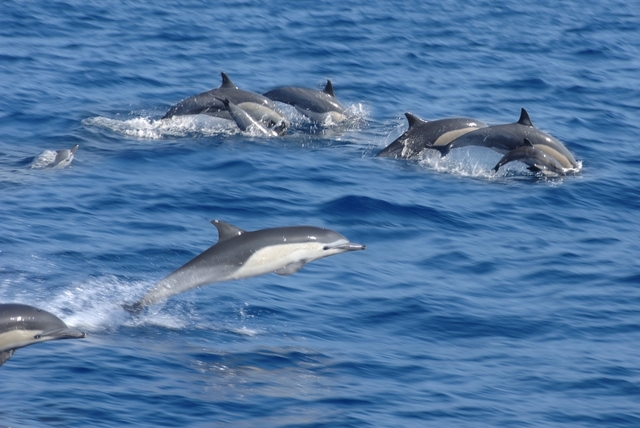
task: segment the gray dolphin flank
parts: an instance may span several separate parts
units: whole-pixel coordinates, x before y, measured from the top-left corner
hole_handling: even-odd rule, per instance
[[[69,328],[64,322],[54,315],[46,311],[25,304],[0,304],[0,365],[7,361],[17,349],[37,343],[46,341],[77,338],[85,338],[85,333]]]
[[[500,153],[504,154],[523,146],[524,138],[528,139],[537,149],[541,150],[558,161],[563,168],[570,169],[578,169],[579,166],[572,154],[568,151],[564,145],[556,139],[534,127],[525,109],[523,108],[519,119],[516,123],[490,126],[469,132],[463,135],[444,146],[435,146],[431,148],[438,150],[444,157],[451,149],[469,146],[478,146],[490,148]]]
[[[435,145],[443,146],[449,143],[459,137],[478,128],[482,128],[487,126],[484,122],[470,118],[449,118],[430,121],[423,120],[417,116],[407,112],[405,115],[409,124],[409,129],[375,156],[384,157],[408,159],[416,159],[425,148],[430,148]]]
[[[220,87],[202,93],[185,99],[173,106],[169,110],[161,119],[168,119],[176,116],[202,114],[232,120],[223,102],[226,99],[238,106],[252,116],[255,120],[264,122],[268,126],[285,126],[289,125],[283,114],[273,101],[259,94],[239,89],[225,73],[221,73],[222,83]]]
[[[499,161],[493,169],[497,172],[499,168],[513,161],[519,161],[524,163],[529,166],[528,170],[542,172],[545,176],[552,175],[558,175],[562,176],[567,175],[565,171],[557,160],[547,154],[543,151],[536,148],[534,146],[526,137],[524,140],[524,146],[520,147],[509,152]]]
[[[248,232],[220,220],[210,222],[217,228],[219,236],[217,243],[160,281],[138,301],[131,305],[124,305],[125,309],[133,313],[138,313],[145,307],[162,301],[173,295],[207,284],[252,277],[273,272],[280,275],[290,275],[301,269],[305,264],[314,260],[349,251],[364,250],[364,245],[352,243],[339,233],[328,229],[310,226],[301,226],[279,227]]]
[[[317,122],[323,123],[330,120],[336,123],[340,122],[346,119],[346,110],[336,98],[334,92],[333,85],[329,79],[325,87],[322,91],[312,89],[297,87],[280,87],[267,92],[263,95],[272,100],[292,105],[302,114]]]

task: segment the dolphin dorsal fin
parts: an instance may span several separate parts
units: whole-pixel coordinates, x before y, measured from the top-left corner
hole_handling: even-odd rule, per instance
[[[211,223],[217,228],[219,236],[218,242],[226,241],[227,240],[241,235],[245,233],[246,231],[239,228],[223,221],[219,220],[212,220]]]
[[[333,86],[331,81],[327,79],[327,83],[323,91],[325,93],[335,98]]]
[[[409,128],[421,123],[425,123],[428,122],[411,113],[407,112],[405,114],[409,124]]]
[[[527,138],[524,138],[524,146],[530,147],[534,147],[533,143]]]
[[[222,79],[222,83],[221,87],[223,88],[234,89],[238,89],[237,87],[231,80],[224,72],[221,72]]]
[[[522,108],[520,117],[517,123],[523,125],[533,127],[533,125],[527,112],[524,108]]]

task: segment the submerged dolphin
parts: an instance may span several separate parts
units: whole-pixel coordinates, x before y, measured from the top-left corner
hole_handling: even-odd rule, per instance
[[[444,157],[451,149],[469,146],[478,146],[487,147],[503,154],[523,146],[524,137],[533,144],[535,148],[541,150],[558,161],[563,168],[572,169],[578,169],[579,165],[573,156],[560,141],[534,127],[525,109],[523,108],[519,119],[516,123],[490,126],[469,132],[443,146],[433,146],[432,148],[438,150]]]
[[[563,176],[567,174],[558,161],[541,150],[535,148],[529,139],[525,138],[524,143],[525,145],[509,152],[499,161],[493,169],[497,172],[499,168],[510,162],[517,161],[523,162],[529,166],[528,170],[535,171],[540,171],[545,175],[559,175]]]
[[[279,275],[290,275],[301,269],[305,264],[314,260],[349,251],[364,250],[366,246],[349,242],[344,236],[332,230],[309,226],[279,227],[248,232],[219,220],[210,222],[217,228],[219,236],[217,243],[160,281],[137,302],[131,305],[124,305],[125,309],[133,313],[139,312],[145,307],[159,302],[173,295],[201,286],[212,283],[247,278],[273,272]]]
[[[53,340],[77,338],[85,338],[85,333],[69,328],[62,320],[50,313],[32,306],[21,304],[0,304],[0,365],[7,361],[13,354],[16,349],[41,342]]]
[[[488,126],[479,120],[468,118],[450,118],[431,121],[426,121],[413,114],[407,112],[405,115],[409,124],[409,128],[399,137],[375,156],[408,159],[416,158],[425,148],[429,148],[435,145],[446,145],[460,136],[477,129]]]
[[[31,168],[37,169],[40,168],[45,168],[60,169],[70,165],[74,158],[74,155],[80,145],[76,145],[70,149],[63,149],[54,151],[46,150],[34,158],[31,164]]]
[[[332,83],[329,79],[323,91],[318,90],[298,87],[282,87],[274,89],[264,94],[269,99],[293,105],[299,112],[317,122],[323,123],[330,120],[336,123],[340,122],[346,119],[346,110],[335,97]]]
[[[186,115],[205,114],[212,116],[232,120],[222,100],[227,99],[241,108],[254,118],[255,120],[260,121],[270,126],[286,126],[287,122],[283,114],[274,102],[267,98],[259,94],[239,89],[229,78],[225,73],[221,73],[222,79],[222,83],[220,87],[211,90],[188,98],[171,107],[161,119],[167,119],[176,116]]]
[[[257,121],[245,111],[227,99],[224,99],[223,102],[225,107],[240,129],[244,132],[248,132],[255,135],[270,136],[276,136],[286,134],[286,128],[269,128],[265,126],[259,121]]]

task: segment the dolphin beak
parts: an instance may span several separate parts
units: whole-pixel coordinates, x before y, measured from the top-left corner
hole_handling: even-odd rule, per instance
[[[355,243],[348,242],[330,246],[325,246],[324,248],[325,250],[332,249],[340,249],[344,251],[352,251],[363,250],[367,247],[364,245]]]
[[[50,340],[83,338],[86,337],[86,333],[74,329],[66,328],[50,331],[43,334],[42,336],[47,337],[52,339]]]

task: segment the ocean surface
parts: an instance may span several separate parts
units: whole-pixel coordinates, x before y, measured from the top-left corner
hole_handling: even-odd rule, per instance
[[[0,15],[0,303],[21,302],[47,310],[88,335],[85,339],[48,342],[20,349],[0,369],[0,427],[102,427],[125,426],[200,427],[613,427],[640,426],[640,8],[636,1],[421,1],[205,1],[155,2],[21,0],[1,2]],[[291,276],[266,275],[208,286],[177,295],[133,318],[120,305],[137,300],[159,280],[216,242],[215,218],[247,230],[296,225],[327,227],[368,248],[315,261]],[[545,179],[515,162],[493,174],[500,154],[484,148],[466,148],[412,162],[374,156],[407,129],[406,111],[428,120],[465,115],[493,124],[516,122],[525,107],[535,125],[563,142],[583,166],[579,175]],[[283,104],[292,126],[285,137],[266,138],[240,132],[232,122],[203,115],[160,120],[169,107],[187,97],[220,86],[223,71],[242,89],[262,93],[285,84],[321,89],[329,78],[351,117],[346,123],[317,125]],[[68,149],[79,144],[72,166],[56,170],[31,168],[33,159],[46,150]]]

